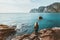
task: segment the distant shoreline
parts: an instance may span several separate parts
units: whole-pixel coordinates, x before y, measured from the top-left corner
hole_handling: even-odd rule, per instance
[[[37,9],[35,8],[30,10],[30,13],[56,13],[54,12],[60,13],[60,2],[56,2],[47,6],[41,6]]]

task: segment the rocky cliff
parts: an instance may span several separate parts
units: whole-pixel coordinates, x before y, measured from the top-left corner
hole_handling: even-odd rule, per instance
[[[60,12],[60,3],[59,2],[55,2],[57,3],[54,3],[50,5],[46,6],[42,6],[37,9],[31,9],[30,13],[35,13],[46,12]]]

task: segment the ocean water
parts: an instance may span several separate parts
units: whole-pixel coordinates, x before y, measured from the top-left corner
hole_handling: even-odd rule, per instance
[[[59,27],[60,27],[60,13],[8,13],[10,14],[6,13],[2,13],[4,14],[0,13],[0,24],[5,24],[10,26],[14,25],[18,26],[16,27],[17,33],[15,34],[19,35],[18,34],[22,35],[23,34],[29,34],[33,32],[34,30],[34,26],[35,22],[38,22],[39,26],[39,30],[46,28]],[[39,16],[42,16],[44,18],[42,20],[38,20]]]

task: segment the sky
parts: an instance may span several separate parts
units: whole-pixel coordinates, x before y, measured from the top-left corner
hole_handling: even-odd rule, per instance
[[[0,0],[0,13],[17,13],[22,12],[27,13],[32,9],[34,8],[38,8],[40,6],[46,6],[51,4],[55,2],[60,2],[60,0]]]

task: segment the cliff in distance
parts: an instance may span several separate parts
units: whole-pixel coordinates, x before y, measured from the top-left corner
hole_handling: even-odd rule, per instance
[[[60,12],[60,3],[58,2],[56,2],[52,4],[47,6],[40,6],[38,9],[34,9],[36,8],[30,10],[30,13],[38,13],[45,12],[49,13],[54,12]]]

